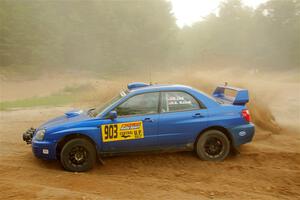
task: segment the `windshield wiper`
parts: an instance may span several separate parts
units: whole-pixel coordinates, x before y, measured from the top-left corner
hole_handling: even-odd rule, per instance
[[[94,116],[95,114],[93,111],[97,108],[92,108],[87,111],[87,115],[91,117],[96,117]]]

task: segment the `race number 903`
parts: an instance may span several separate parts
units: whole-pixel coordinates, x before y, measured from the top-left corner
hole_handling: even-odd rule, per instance
[[[143,122],[141,121],[134,121],[132,122],[128,122],[112,124],[105,124],[101,125],[102,139],[103,142],[111,142],[125,140],[140,139],[144,139]]]
[[[108,124],[110,125],[105,125],[104,128],[104,139],[106,140],[111,139],[118,138],[118,128],[117,124]]]

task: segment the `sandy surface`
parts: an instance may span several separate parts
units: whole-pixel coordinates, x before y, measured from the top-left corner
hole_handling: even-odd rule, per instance
[[[275,134],[261,130],[258,131],[253,143],[245,145],[237,156],[232,156],[224,162],[215,163],[200,161],[192,152],[156,154],[135,155],[105,158],[105,165],[97,164],[94,170],[86,173],[72,173],[64,171],[58,162],[41,161],[34,157],[29,146],[25,145],[21,138],[22,131],[31,126],[35,126],[47,119],[62,113],[69,108],[46,108],[1,112],[0,155],[0,199],[49,199],[53,198],[62,199],[300,199],[300,135],[295,133]]]
[[[29,145],[25,145],[21,138],[22,132],[31,126],[35,127],[52,117],[59,115],[71,107],[64,107],[23,109],[0,112],[0,199],[173,199],[285,199],[300,199],[300,105],[300,85],[298,80],[289,80],[273,77],[271,83],[268,78],[255,75],[251,78],[239,76],[239,80],[248,80],[235,84],[244,86],[250,89],[252,100],[250,106],[252,113],[253,119],[264,127],[258,128],[253,142],[242,147],[239,155],[230,157],[223,162],[217,163],[200,161],[192,152],[136,155],[105,158],[105,165],[98,164],[92,171],[84,173],[73,173],[64,171],[58,162],[41,161],[35,158],[32,153]],[[26,81],[1,82],[1,100],[11,100],[55,93],[74,81],[62,81],[58,78],[53,85],[49,79]],[[182,82],[205,90],[206,83],[210,90],[209,84],[216,84],[224,80],[224,73],[220,77],[213,72],[210,76],[197,74],[190,80]],[[109,96],[120,85],[120,81],[105,92],[101,93],[102,97]],[[177,79],[173,77],[163,80],[167,82],[178,82],[175,80],[184,80],[180,75]],[[96,81],[95,86],[106,87],[107,81]],[[233,80],[237,78],[229,73],[225,80]],[[280,131],[273,132],[273,123],[279,126]],[[48,85],[48,90],[43,92],[43,85]],[[94,79],[88,79],[87,83],[93,83]],[[91,94],[92,98],[97,97],[98,93]],[[85,83],[87,79],[81,79],[80,83]],[[279,88],[284,93],[278,93]],[[26,93],[26,89],[32,92]]]
[[[97,77],[89,72],[76,72],[72,71],[70,72],[65,72],[49,73],[41,74],[40,77],[33,77],[32,79],[19,77],[12,79],[7,80],[0,77],[0,101],[11,101],[21,99],[25,99],[35,97],[39,97],[46,96],[60,92],[68,87],[89,86],[92,88],[97,87],[101,88],[110,84],[113,84],[108,80],[94,78]]]

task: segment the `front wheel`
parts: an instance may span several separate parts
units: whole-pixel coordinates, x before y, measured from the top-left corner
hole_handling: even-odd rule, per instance
[[[210,130],[201,134],[201,135],[198,139],[196,146],[196,152],[198,156],[201,160],[212,161],[223,161],[228,155],[230,151],[230,142],[227,137],[223,132],[216,130]]]
[[[76,172],[81,172],[90,170],[94,165],[96,161],[96,153],[95,148],[93,144],[87,140],[82,138],[78,138],[68,141],[63,147],[60,156],[60,160],[62,165],[66,170]]]

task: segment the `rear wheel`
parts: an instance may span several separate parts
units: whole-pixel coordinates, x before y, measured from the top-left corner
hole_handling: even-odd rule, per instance
[[[82,138],[77,138],[69,141],[64,145],[60,154],[60,160],[63,167],[68,171],[81,172],[90,170],[94,165],[96,161],[96,153],[95,148],[93,144],[87,140]]]
[[[223,132],[216,130],[211,130],[204,132],[198,139],[196,146],[196,152],[200,159],[210,161],[223,161],[228,155],[230,151],[230,142],[227,137]]]

